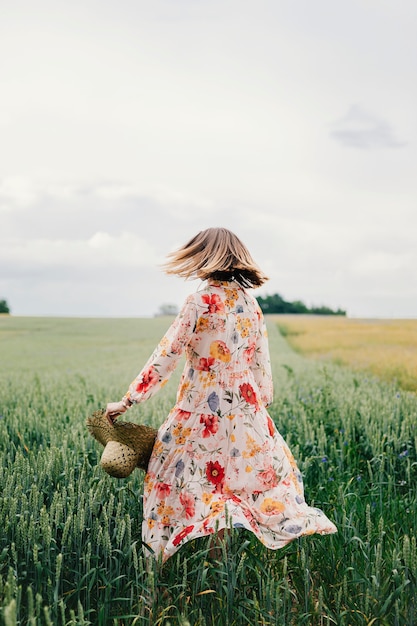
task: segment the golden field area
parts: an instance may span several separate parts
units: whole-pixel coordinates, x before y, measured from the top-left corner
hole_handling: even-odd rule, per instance
[[[293,348],[304,355],[317,359],[329,360],[356,369],[369,371],[384,380],[392,381],[405,390],[417,392],[417,319],[407,320],[389,320],[353,319],[335,316],[276,315],[279,330]]]

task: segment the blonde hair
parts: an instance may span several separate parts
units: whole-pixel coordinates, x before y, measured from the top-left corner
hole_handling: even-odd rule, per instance
[[[167,274],[174,274],[186,279],[199,278],[203,280],[210,279],[223,281],[234,280],[244,287],[257,287],[262,285],[268,278],[253,260],[247,248],[234,233],[224,228],[210,228],[200,232],[179,249],[168,254],[168,261],[162,266]]]

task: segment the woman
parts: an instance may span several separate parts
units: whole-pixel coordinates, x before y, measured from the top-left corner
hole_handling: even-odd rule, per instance
[[[145,401],[157,392],[167,380],[185,350],[186,362],[177,395],[176,404],[159,430],[145,480],[143,534],[144,544],[164,562],[189,540],[219,532],[230,526],[244,528],[253,532],[266,547],[276,550],[298,537],[314,533],[327,534],[336,532],[336,526],[318,509],[309,507],[304,500],[302,478],[292,455],[266,410],[272,399],[272,381],[267,336],[262,313],[256,300],[246,289],[262,285],[267,279],[237,236],[224,228],[211,228],[199,233],[176,252],[171,253],[165,267],[166,273],[207,281],[202,288],[188,297],[181,311],[121,401],[107,404],[106,415],[111,422],[133,404]]]

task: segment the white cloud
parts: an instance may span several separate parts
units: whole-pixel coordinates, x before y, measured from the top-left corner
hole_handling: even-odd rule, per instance
[[[398,148],[404,147],[407,143],[397,139],[391,126],[387,121],[364,109],[358,104],[351,106],[346,115],[334,124],[335,130],[331,131],[331,136],[345,146],[354,148],[365,149]]]
[[[117,236],[102,232],[98,232],[88,239],[77,239],[73,240],[63,239],[9,239],[3,240],[0,250],[0,263],[4,268],[11,265],[32,271],[36,268],[41,269],[52,267],[66,268],[72,270],[83,270],[87,273],[92,269],[116,267],[121,270],[125,268],[136,269],[147,267],[153,267],[162,261],[149,242],[131,233],[124,232]]]

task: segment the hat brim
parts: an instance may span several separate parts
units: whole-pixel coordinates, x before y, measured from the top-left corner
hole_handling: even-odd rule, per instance
[[[105,415],[105,410],[102,409],[91,414],[86,421],[87,427],[91,435],[102,445],[106,446],[108,442],[113,441],[120,443],[134,450],[138,455],[138,460],[136,466],[146,471],[151,456],[157,433],[157,430],[149,426],[141,424],[140,425],[130,422],[117,421],[111,425]]]

